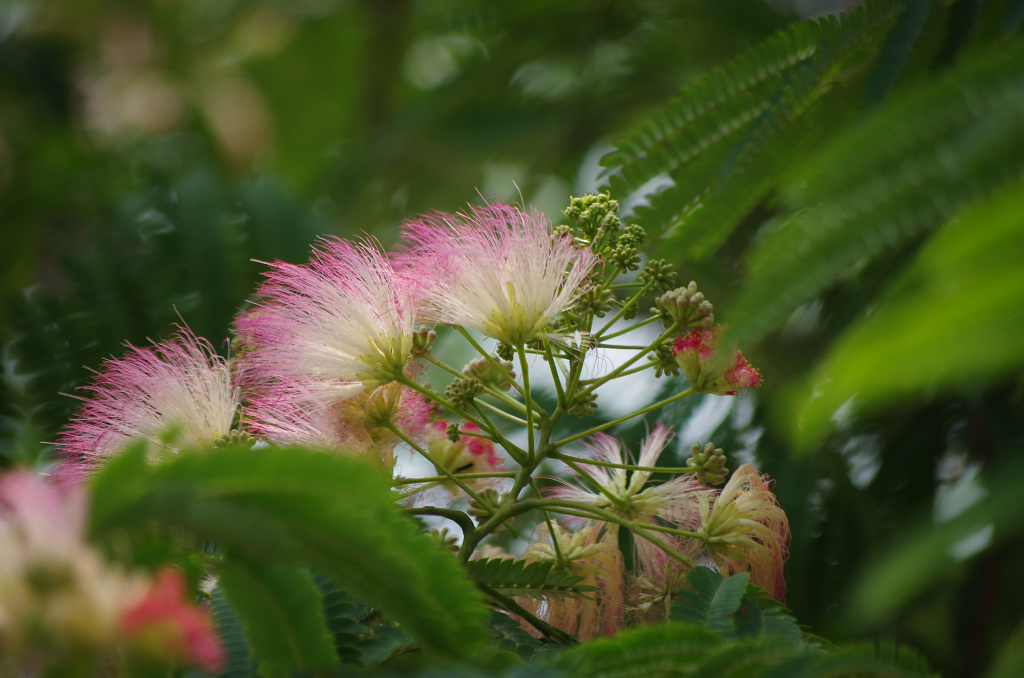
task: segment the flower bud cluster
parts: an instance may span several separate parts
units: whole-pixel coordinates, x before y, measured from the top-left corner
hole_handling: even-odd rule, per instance
[[[679,365],[676,359],[672,345],[665,343],[661,343],[656,348],[654,353],[647,356],[648,360],[654,362],[655,377],[659,378],[664,375],[678,376],[679,372]]]
[[[652,311],[661,315],[663,325],[667,327],[677,324],[681,327],[710,327],[714,321],[712,304],[706,300],[703,293],[699,291],[695,281],[691,281],[688,286],[679,288],[665,293],[657,301],[661,310],[652,309]]]
[[[715,448],[713,443],[708,442],[702,449],[700,443],[694,443],[691,447],[691,455],[687,462],[687,467],[693,470],[695,476],[700,484],[705,486],[721,484],[727,476],[726,459],[724,452],[721,448]]]
[[[619,220],[615,213],[619,207],[618,201],[614,200],[606,193],[601,194],[591,194],[580,197],[572,197],[569,205],[563,212],[565,216],[574,221],[578,229],[591,241],[596,240],[600,231],[615,234],[621,226]]]
[[[673,265],[664,259],[650,260],[638,278],[638,282],[644,284],[651,282],[655,290],[663,292],[668,292],[676,288],[678,277]]]
[[[455,406],[463,409],[471,405],[473,400],[483,392],[485,388],[484,384],[480,379],[474,378],[467,378],[453,380],[445,389],[444,397]]]

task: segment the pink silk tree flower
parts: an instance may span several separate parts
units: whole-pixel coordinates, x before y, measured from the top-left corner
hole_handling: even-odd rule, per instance
[[[126,356],[105,361],[95,378],[85,389],[92,392],[73,419],[63,428],[54,446],[64,459],[54,474],[64,483],[88,475],[97,463],[121,451],[134,440],[146,440],[152,453],[209,447],[230,432],[240,401],[240,390],[233,384],[227,362],[215,352],[211,344],[183,327],[172,339],[143,348],[130,346]]]
[[[691,474],[681,475],[660,484],[648,484],[652,471],[622,469],[588,464],[586,460],[577,460],[576,465],[585,466],[589,482],[578,476],[572,483],[547,491],[548,496],[596,506],[635,522],[656,524],[686,531],[696,531],[700,525],[700,497],[712,497],[713,491],[700,485]],[[643,571],[654,577],[661,577],[670,569],[669,556],[651,542],[639,536],[635,539],[638,561]],[[591,437],[586,445],[597,460],[617,464],[629,464],[628,454],[620,440],[600,433]],[[636,466],[653,467],[672,437],[672,431],[659,423],[642,443]],[[695,555],[702,547],[701,541],[653,531],[654,536],[683,556]]]
[[[423,320],[469,328],[506,343],[517,346],[533,340],[545,333],[561,313],[571,308],[588,287],[587,278],[599,259],[593,252],[574,243],[570,237],[552,237],[548,220],[537,212],[527,214],[512,206],[495,203],[482,207],[470,207],[468,214],[433,214],[403,225],[403,237],[409,246],[394,259],[397,265],[418,281]]]
[[[461,474],[503,472],[504,468],[503,461],[495,454],[493,441],[472,435],[480,429],[468,421],[461,426],[459,440],[453,443],[447,436],[447,421],[434,421],[432,428],[425,435],[427,455],[440,475],[446,471],[455,475]],[[494,484],[491,478],[474,478],[463,481],[472,489],[482,489]],[[453,495],[461,494],[461,490],[455,483],[447,482],[444,487]]]
[[[561,555],[562,565],[570,574],[583,577],[582,584],[598,588],[587,598],[559,595],[518,599],[520,604],[552,625],[569,633],[582,642],[601,635],[613,635],[622,627],[625,608],[623,587],[624,575],[623,559],[617,544],[617,532],[597,521],[586,521],[577,532],[568,532],[552,521],[554,535],[542,524],[534,541],[524,552],[523,559],[528,562],[558,562]]]
[[[337,402],[326,402],[298,386],[274,389],[250,400],[243,414],[247,426],[253,433],[278,445],[302,445],[379,458],[388,468],[394,465],[393,450],[400,438],[382,425],[386,420],[408,437],[416,439],[422,437],[429,427],[431,405],[424,397],[413,390],[397,383],[390,383]]]
[[[247,376],[256,382],[277,382],[297,385],[330,403],[393,381],[400,376],[412,350],[416,316],[410,281],[398,275],[378,247],[369,243],[353,244],[344,240],[324,240],[308,264],[299,266],[279,261],[271,264],[265,281],[257,292],[257,306],[236,321],[236,329],[244,344],[242,363]]]
[[[788,519],[770,489],[770,481],[750,464],[744,464],[735,471],[713,503],[703,498],[701,504],[701,531],[706,539],[708,554],[723,575],[749,571],[752,581],[765,589],[772,597],[783,601],[785,592],[784,569],[790,535]]]
[[[721,326],[717,326],[712,329],[698,328],[676,338],[673,344],[673,351],[678,364],[685,374],[695,392],[719,395],[734,395],[742,389],[760,386],[761,380],[759,372],[746,361],[742,354],[735,350],[727,351],[719,347],[719,336],[721,332]]]

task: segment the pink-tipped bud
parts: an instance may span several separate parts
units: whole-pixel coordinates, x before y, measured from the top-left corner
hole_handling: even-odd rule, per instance
[[[742,389],[760,386],[761,379],[759,371],[749,364],[739,351],[732,349],[723,349],[718,345],[722,326],[717,326],[712,329],[697,328],[675,339],[673,346],[676,361],[685,374],[695,392],[719,395],[734,395]]]

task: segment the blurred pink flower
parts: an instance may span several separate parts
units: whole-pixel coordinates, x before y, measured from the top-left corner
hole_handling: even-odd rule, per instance
[[[344,240],[324,240],[308,264],[300,266],[278,261],[271,264],[265,281],[257,292],[257,306],[237,320],[236,329],[243,341],[242,362],[247,378],[257,384],[266,383],[297,384],[308,393],[327,402],[334,402],[390,382],[401,374],[412,350],[416,316],[410,281],[396,274],[378,246],[369,243],[353,244]]]
[[[62,429],[54,447],[64,459],[55,473],[62,482],[69,482],[88,474],[98,462],[121,451],[132,441],[138,439],[149,442],[150,452],[208,447],[230,431],[240,400],[240,391],[233,384],[226,361],[216,353],[210,343],[183,327],[172,339],[143,348],[131,346],[125,357],[106,360],[100,371],[85,389],[92,392],[73,419]]]
[[[698,328],[676,338],[673,345],[676,361],[685,374],[695,392],[719,395],[735,395],[740,389],[760,386],[761,380],[759,372],[746,361],[742,354],[735,350],[723,351],[718,346],[721,326],[717,326],[712,329]]]
[[[121,628],[130,650],[143,654],[159,661],[200,667],[211,672],[217,671],[224,663],[224,653],[209,616],[198,607],[186,601],[184,581],[181,574],[173,570],[164,569],[157,572],[154,582],[138,600],[124,610],[121,617]]]
[[[406,224],[402,232],[408,248],[395,258],[396,265],[416,279],[419,287],[425,320],[469,328],[512,345],[520,345],[544,334],[562,312],[570,309],[587,287],[587,279],[598,258],[594,253],[577,245],[568,237],[552,237],[548,220],[537,212],[527,214],[512,206],[496,203],[481,207],[470,207],[469,213],[452,215],[437,213]]]

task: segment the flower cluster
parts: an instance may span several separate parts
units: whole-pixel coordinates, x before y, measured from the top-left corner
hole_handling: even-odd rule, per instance
[[[664,618],[672,595],[697,562],[712,562],[723,574],[743,571],[780,598],[789,527],[763,476],[743,465],[720,491],[714,487],[727,477],[726,458],[715,446],[695,447],[687,468],[659,467],[674,433],[661,423],[651,429],[634,460],[622,442],[602,431],[651,408],[562,437],[555,428],[569,417],[589,421],[606,382],[651,368],[655,377],[683,372],[691,384],[661,404],[697,393],[731,395],[760,384],[760,375],[736,350],[722,348],[711,305],[694,283],[672,290],[677,276],[664,261],[637,275],[644,229],[617,220],[617,203],[605,195],[575,199],[566,213],[577,225],[553,228],[543,215],[496,203],[470,208],[463,214],[431,214],[403,225],[401,248],[388,254],[375,241],[322,240],[306,264],[271,262],[250,306],[234,322],[233,356],[226,360],[185,328],[171,339],[106,362],[89,387],[92,393],[55,443],[62,461],[55,474],[69,485],[139,439],[156,465],[170,457],[249,441],[254,455],[264,446],[304,446],[364,457],[392,471],[396,497],[409,512],[453,520],[463,531],[454,544],[463,562],[494,551],[488,536],[503,530],[521,537],[513,517],[533,511],[538,526],[521,559],[529,563],[549,563],[599,592],[596,596],[542,596],[517,603],[516,613],[539,629],[557,628],[582,638],[614,632],[626,622]],[[183,602],[182,581],[162,573],[152,585],[129,587],[89,557],[83,558],[118,613],[95,614],[139,655],[168,656],[210,667],[218,661],[203,619]],[[666,328],[652,343],[631,347],[633,355],[600,376],[588,378],[590,357],[658,317]],[[454,326],[473,356],[463,368],[446,364],[439,356],[438,326]],[[531,389],[531,367],[540,362],[553,383],[550,397],[538,398]],[[563,461],[570,473],[550,484],[537,482],[546,458]],[[393,476],[417,464],[397,464],[405,452],[420,456],[425,477]],[[661,310],[622,330],[652,298]],[[58,538],[81,547],[77,528]],[[563,451],[576,440],[583,440],[579,455]],[[0,622],[20,615],[13,607],[0,615]],[[67,572],[76,582],[86,574]]]

